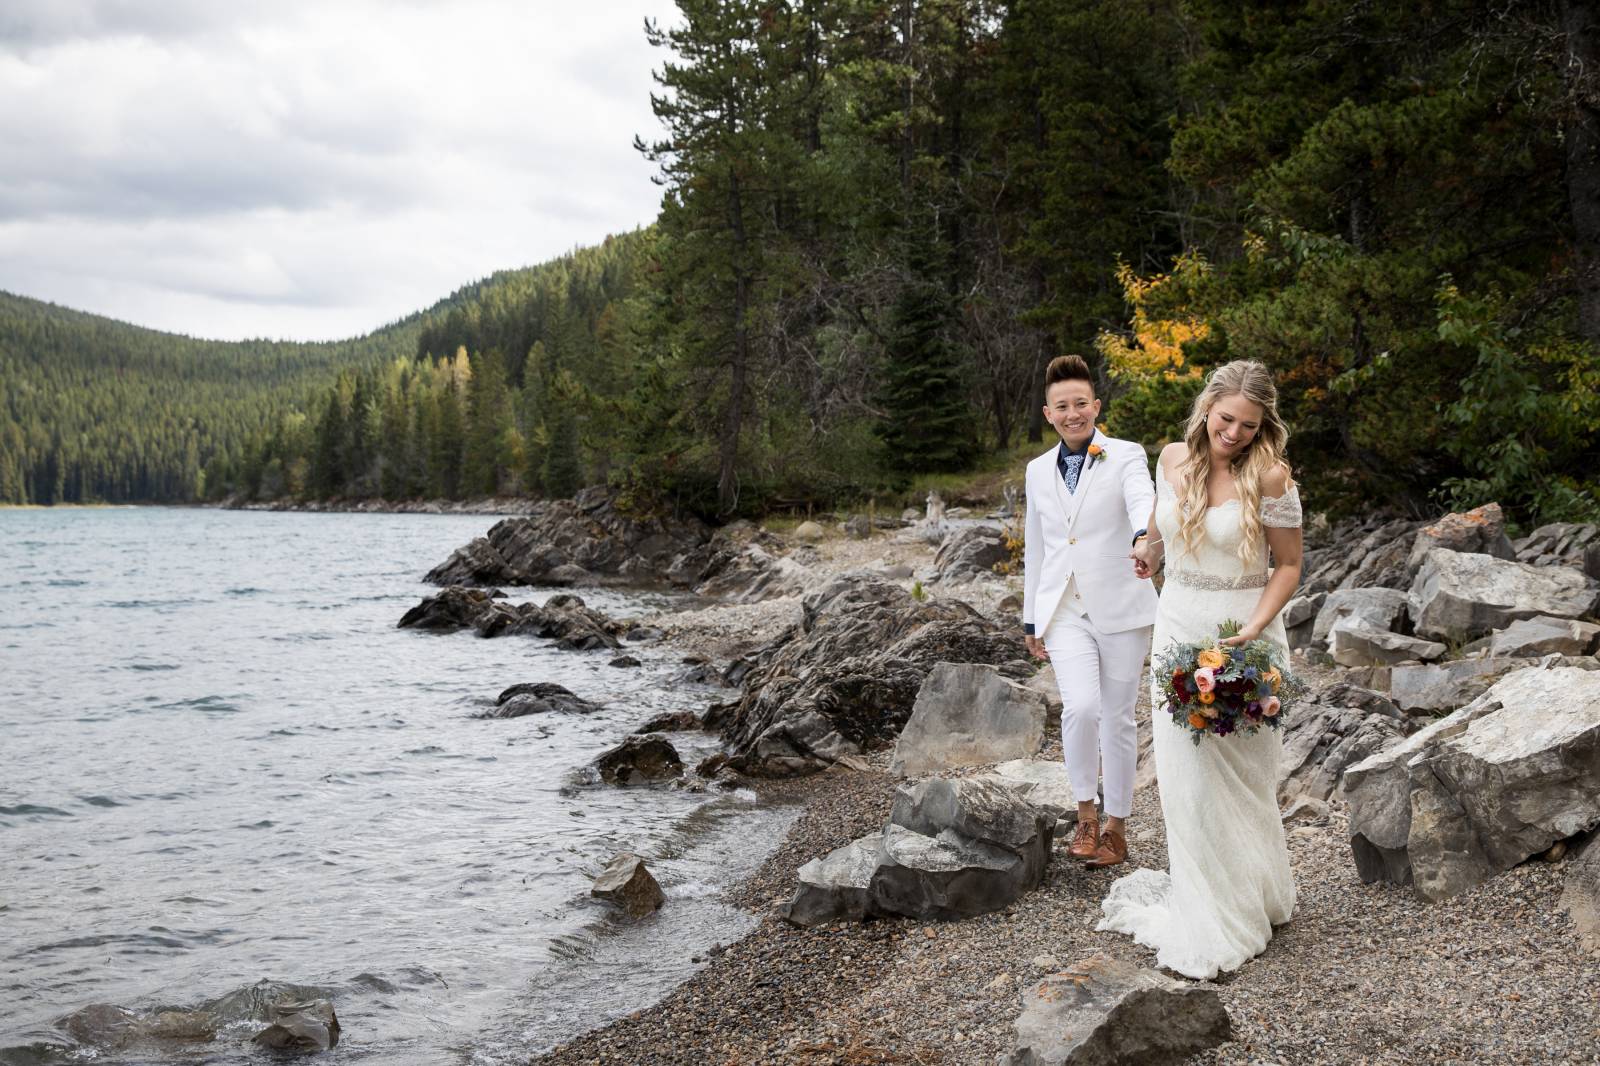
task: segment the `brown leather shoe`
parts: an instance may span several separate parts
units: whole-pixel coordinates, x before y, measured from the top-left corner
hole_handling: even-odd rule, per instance
[[[1098,869],[1121,864],[1127,861],[1128,853],[1126,840],[1122,833],[1111,829],[1106,829],[1100,835],[1098,847],[1093,856],[1086,861],[1086,867]]]
[[[1087,821],[1080,819],[1077,823],[1073,840],[1067,850],[1068,855],[1076,859],[1085,860],[1093,858],[1098,851],[1099,823],[1093,819]]]

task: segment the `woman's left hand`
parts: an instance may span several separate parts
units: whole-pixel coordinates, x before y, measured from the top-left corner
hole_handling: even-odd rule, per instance
[[[1223,646],[1234,646],[1241,645],[1260,638],[1262,631],[1260,627],[1247,625],[1235,636],[1221,640],[1219,644]]]

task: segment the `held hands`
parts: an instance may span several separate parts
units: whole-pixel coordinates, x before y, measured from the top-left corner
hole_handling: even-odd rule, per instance
[[[1029,634],[1024,637],[1025,647],[1029,654],[1042,661],[1049,661],[1049,656],[1042,641],[1035,635]]]
[[[1141,579],[1150,579],[1158,569],[1164,553],[1159,541],[1153,545],[1148,538],[1140,538],[1128,556],[1133,560],[1135,576]]]

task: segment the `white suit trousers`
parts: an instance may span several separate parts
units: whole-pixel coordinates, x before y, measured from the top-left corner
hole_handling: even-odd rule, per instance
[[[1107,816],[1126,818],[1131,811],[1137,756],[1135,707],[1151,636],[1150,626],[1110,634],[1099,631],[1088,617],[1063,607],[1057,611],[1042,637],[1055,673],[1063,704],[1061,727],[1064,760],[1076,801],[1093,802],[1098,798],[1100,778],[1104,778],[1104,811]]]

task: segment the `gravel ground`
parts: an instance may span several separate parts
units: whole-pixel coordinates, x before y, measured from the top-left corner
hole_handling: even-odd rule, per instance
[[[808,806],[776,853],[734,896],[734,902],[767,915],[756,929],[659,1003],[534,1061],[551,1064],[989,1063],[1009,1048],[1021,990],[1046,973],[1097,951],[1153,966],[1153,953],[1114,933],[1094,932],[1100,900],[1118,871],[1087,871],[1059,854],[1042,887],[1002,913],[957,923],[919,924],[898,919],[807,930],[789,928],[771,912],[790,893],[799,864],[880,827],[887,816],[894,786],[878,756],[871,772],[836,771],[784,790]],[[1293,922],[1281,928],[1263,955],[1217,982],[1235,1025],[1235,1041],[1190,1060],[1196,1063],[1600,1063],[1600,961],[1579,951],[1571,921],[1557,908],[1565,863],[1529,862],[1458,899],[1431,906],[1401,887],[1361,884],[1350,859],[1341,811],[1324,823],[1291,827],[1288,840],[1300,897]],[[1138,795],[1129,834],[1134,864],[1163,867],[1165,845],[1155,788]]]
[[[1118,934],[1095,932],[1100,902],[1112,880],[1128,869],[1089,872],[1058,853],[1043,885],[1005,912],[957,923],[922,924],[893,919],[799,931],[778,920],[773,910],[792,893],[795,872],[804,862],[883,826],[896,784],[885,772],[889,753],[880,751],[856,771],[840,768],[804,781],[762,786],[774,800],[806,804],[786,839],[753,877],[731,892],[730,901],[764,917],[758,926],[661,1001],[533,1061],[546,1064],[792,1064],[989,1063],[1009,1048],[1021,990],[1046,973],[1098,951],[1153,966],[1153,953]],[[1343,811],[1336,805],[1325,821],[1289,827],[1289,848],[1299,894],[1295,915],[1258,958],[1216,982],[1236,1027],[1234,1041],[1190,1061],[1209,1064],[1434,1063],[1600,1063],[1600,959],[1582,952],[1570,919],[1558,908],[1566,863],[1529,862],[1452,901],[1427,905],[1403,887],[1361,884],[1350,857]],[[797,599],[715,608],[672,619],[677,641],[714,655],[776,633],[799,613]],[[1139,791],[1129,829],[1132,863],[1165,868],[1165,844],[1156,786]],[[886,554],[880,539],[823,543],[829,569],[872,563]],[[1009,589],[998,581],[959,592],[987,611]],[[902,545],[914,570],[920,546]],[[1059,758],[1058,738],[1040,757]]]

